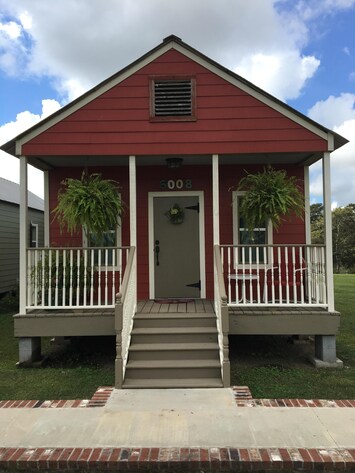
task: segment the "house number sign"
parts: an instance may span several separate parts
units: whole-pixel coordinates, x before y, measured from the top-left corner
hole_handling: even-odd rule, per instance
[[[168,180],[161,180],[160,183],[160,188],[163,190],[167,190],[165,189],[171,190],[178,189],[176,190],[187,189],[192,189],[192,180],[190,179],[180,179],[172,180],[174,179],[170,179]]]

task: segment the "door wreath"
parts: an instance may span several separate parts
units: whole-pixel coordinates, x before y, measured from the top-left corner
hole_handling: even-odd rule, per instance
[[[169,220],[171,224],[179,224],[183,223],[185,214],[183,209],[177,204],[175,203],[165,214]]]

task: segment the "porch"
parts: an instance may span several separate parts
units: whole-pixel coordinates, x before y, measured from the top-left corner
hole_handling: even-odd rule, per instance
[[[315,336],[316,357],[328,363],[336,363],[335,336],[339,327],[340,318],[337,312],[329,311],[323,246],[307,245],[252,245],[248,246],[216,245],[214,249],[214,274],[215,296],[213,301],[203,299],[175,301],[136,300],[137,278],[135,247],[27,249],[27,285],[26,312],[15,316],[15,335],[20,341],[20,361],[30,361],[40,350],[40,337],[101,336],[116,336],[116,350],[115,373],[117,387],[125,387],[125,379],[132,378],[126,387],[169,387],[159,378],[160,372],[168,384],[178,387],[198,387],[229,385],[229,334],[251,334],[310,335]],[[141,376],[145,369],[150,373],[144,385],[135,380]],[[132,356],[133,351],[142,352],[144,347],[147,353]],[[176,369],[176,379],[168,376]],[[183,374],[190,370],[188,381]],[[198,373],[203,373],[197,383]],[[127,376],[127,369],[134,375]],[[155,378],[154,384],[147,380]],[[216,376],[219,369],[219,382]]]

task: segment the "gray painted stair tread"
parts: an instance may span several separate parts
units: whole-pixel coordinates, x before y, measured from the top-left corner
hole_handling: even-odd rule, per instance
[[[175,378],[167,379],[154,379],[144,378],[142,379],[125,379],[123,386],[123,388],[219,388],[223,387],[222,379],[214,378],[191,378],[173,379]]]
[[[139,369],[172,368],[187,368],[220,368],[220,360],[211,360],[197,359],[195,360],[141,360],[129,361],[127,365],[127,369]]]
[[[211,318],[216,319],[216,315],[211,312],[197,313],[167,313],[169,314],[158,312],[160,313],[156,313],[153,312],[149,313],[138,313],[134,316],[134,320],[147,319],[175,319],[173,318],[182,319],[204,319]]]
[[[216,328],[212,327],[202,327],[174,327],[172,328],[168,327],[146,328],[134,328],[132,331],[132,335],[145,335],[160,334],[164,335],[169,334],[182,334],[186,333],[193,334],[193,333],[200,334],[204,333],[205,334],[213,333],[214,335],[216,332]]]
[[[209,342],[194,342],[188,343],[183,342],[179,343],[135,343],[130,345],[130,351],[148,351],[171,350],[219,350],[219,347],[217,343]]]

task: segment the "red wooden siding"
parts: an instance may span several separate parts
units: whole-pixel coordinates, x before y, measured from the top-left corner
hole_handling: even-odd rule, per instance
[[[117,155],[191,154],[280,152],[325,151],[327,147],[327,142],[206,69],[178,52],[171,50],[140,70],[136,73],[24,145],[22,153],[28,156],[35,155]],[[165,74],[172,76],[182,74],[196,77],[197,122],[149,122],[149,77]]]
[[[137,166],[137,229],[138,299],[145,299],[149,297],[149,258],[148,235],[148,193],[161,191],[160,180],[177,179],[192,179],[192,191],[203,191],[205,208],[206,290],[208,299],[213,297],[213,227],[212,214],[212,165],[196,166],[185,165],[175,171],[163,166]],[[251,171],[261,170],[262,166],[234,166],[220,166],[220,217],[221,243],[228,244],[233,244],[232,207],[232,193],[228,189],[236,186],[239,180],[244,174],[244,169]],[[305,242],[305,232],[304,223],[301,219],[293,218],[291,221],[286,221],[274,235],[274,243],[291,243],[296,244]],[[80,178],[82,168],[60,168],[50,172],[50,210],[56,206],[57,192],[61,181],[66,177]],[[90,168],[91,172],[101,172],[103,176],[119,181],[122,188],[122,199],[128,204],[129,200],[128,175],[128,167],[104,167],[98,171]],[[57,221],[52,221],[50,232],[50,241],[52,246],[78,246],[82,244],[81,234],[70,236],[65,232],[61,233]],[[128,206],[122,222],[122,245],[129,245],[129,211]],[[288,175],[294,175],[303,183],[303,168],[296,166],[287,166]]]

